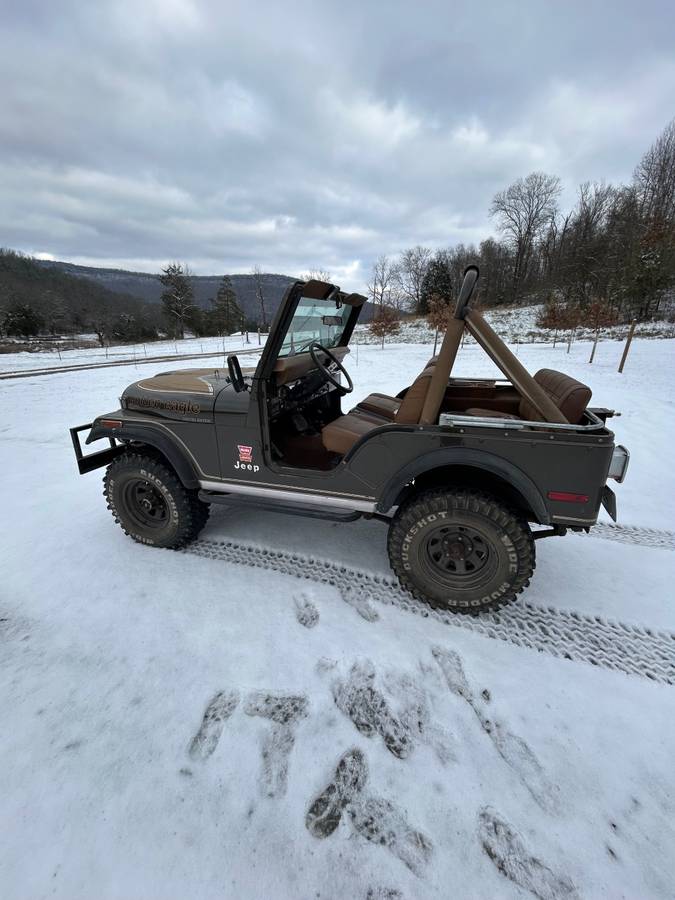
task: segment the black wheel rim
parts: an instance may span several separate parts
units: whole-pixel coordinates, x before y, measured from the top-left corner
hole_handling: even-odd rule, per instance
[[[124,500],[127,511],[138,526],[153,529],[165,527],[169,514],[167,502],[159,489],[149,481],[139,479],[128,483],[124,490]]]
[[[422,550],[424,561],[436,577],[445,580],[460,581],[472,579],[483,571],[490,561],[493,554],[490,542],[482,532],[472,527],[453,524],[445,524],[436,528],[427,535]]]

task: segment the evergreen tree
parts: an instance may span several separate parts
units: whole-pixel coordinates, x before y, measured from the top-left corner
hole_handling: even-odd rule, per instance
[[[176,338],[184,339],[185,323],[189,323],[190,317],[194,309],[194,297],[192,285],[189,279],[190,273],[188,267],[177,263],[170,263],[158,277],[165,289],[161,297],[162,306],[171,331]]]
[[[213,309],[210,315],[215,329],[218,334],[230,334],[243,328],[244,316],[237,302],[237,298],[229,276],[225,275],[223,278],[216,297],[213,301]]]
[[[4,329],[7,334],[21,337],[30,337],[39,333],[44,326],[44,321],[40,315],[34,310],[30,304],[24,303],[14,303],[7,311],[4,318],[3,325]]]
[[[428,263],[422,283],[420,308],[423,314],[431,313],[431,301],[441,299],[447,304],[453,296],[454,290],[452,269],[447,252],[441,250],[435,253],[433,258]]]

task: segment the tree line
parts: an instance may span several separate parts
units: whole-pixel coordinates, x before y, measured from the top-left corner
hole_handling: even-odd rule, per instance
[[[266,331],[269,324],[266,304],[264,274],[261,268],[256,266],[251,272],[259,314],[255,317],[247,317],[240,307],[229,275],[223,276],[215,297],[209,299],[207,309],[202,309],[195,301],[190,269],[187,264],[169,263],[158,276],[164,289],[161,296],[161,304],[168,333],[179,340],[184,337],[186,328],[198,336],[223,336],[237,332]]]
[[[478,299],[485,308],[510,304],[545,303],[540,324],[563,328],[583,322],[600,325],[633,319],[644,320],[659,315],[664,299],[675,287],[675,123],[673,119],[641,159],[628,186],[586,182],[579,187],[575,206],[565,213],[560,210],[561,181],[557,176],[535,171],[495,194],[489,212],[499,231],[499,238],[490,237],[477,246],[462,244],[449,248],[412,247],[395,258],[381,254],[373,265],[367,292],[375,308],[374,322],[395,321],[399,312],[435,317],[435,306],[455,294],[467,264],[476,262],[482,271]]]
[[[157,340],[163,337],[183,338],[187,329],[198,336],[222,335],[268,327],[264,277],[261,269],[257,267],[252,272],[260,315],[253,318],[246,317],[238,304],[236,293],[228,276],[223,277],[216,294],[205,310],[196,304],[189,266],[170,262],[157,276],[163,288],[160,305],[130,295],[114,292],[92,281],[42,266],[29,256],[10,249],[0,249],[0,335],[25,338],[91,333],[96,335],[100,345]]]

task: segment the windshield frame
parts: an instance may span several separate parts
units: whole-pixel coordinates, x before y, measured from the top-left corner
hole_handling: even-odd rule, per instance
[[[303,299],[312,300],[330,300],[333,304],[333,310],[338,311],[334,304],[337,299],[349,308],[349,313],[339,341],[331,349],[348,346],[355,326],[366,298],[355,295],[346,295],[333,285],[316,281],[312,282],[295,282],[288,290],[278,310],[270,329],[270,333],[262,354],[261,360],[254,377],[258,379],[268,378],[272,372],[288,333],[297,308]]]
[[[339,297],[322,299],[309,298],[300,296],[277,354],[277,358],[285,358],[307,352],[312,343],[317,342],[328,349],[334,349],[340,345],[350,317],[351,308],[340,301]],[[340,323],[326,324],[322,320],[328,316],[341,319]]]

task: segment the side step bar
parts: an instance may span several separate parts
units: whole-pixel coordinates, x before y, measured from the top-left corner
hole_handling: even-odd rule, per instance
[[[205,502],[212,502],[261,508],[273,511],[344,522],[353,521],[364,515],[376,518],[386,518],[376,513],[376,501],[341,496],[313,494],[232,482],[215,482],[201,481],[199,497]]]
[[[299,516],[342,522],[351,522],[361,518],[364,514],[359,511],[347,512],[327,507],[321,507],[292,504],[271,501],[255,496],[240,494],[205,491],[201,490],[198,495],[199,499],[207,503],[217,503],[230,506],[245,507]]]

